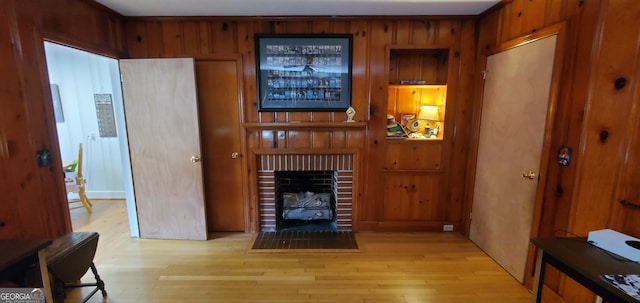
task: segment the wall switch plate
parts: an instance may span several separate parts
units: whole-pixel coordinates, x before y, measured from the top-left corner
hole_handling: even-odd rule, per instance
[[[443,225],[443,231],[452,231],[454,230],[454,226],[452,225]]]

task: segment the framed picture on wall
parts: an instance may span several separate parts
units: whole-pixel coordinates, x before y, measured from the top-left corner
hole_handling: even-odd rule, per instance
[[[257,34],[255,38],[256,52],[256,72],[258,96],[257,107],[259,111],[345,111],[351,104],[352,35],[332,34]]]

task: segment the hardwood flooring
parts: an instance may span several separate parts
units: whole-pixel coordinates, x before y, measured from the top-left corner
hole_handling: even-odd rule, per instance
[[[98,292],[89,302],[257,302],[280,303],[306,302],[401,303],[462,303],[503,302],[518,303],[531,302],[531,293],[466,238],[456,233],[356,233],[359,249],[355,252],[308,252],[297,250],[270,252],[250,249],[256,234],[246,233],[216,233],[207,241],[156,240],[130,238],[124,202],[116,200],[106,201],[95,200],[92,215],[79,208],[71,211],[74,230],[79,231],[98,231],[100,238],[95,263],[108,291],[108,298],[104,301]],[[72,291],[65,302],[80,302],[82,295],[89,292],[89,288]],[[89,273],[82,280],[88,282],[93,278]]]

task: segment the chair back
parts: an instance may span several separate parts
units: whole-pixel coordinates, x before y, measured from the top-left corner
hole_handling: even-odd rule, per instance
[[[77,174],[76,176],[78,185],[84,185],[86,181],[83,176],[83,147],[82,143],[79,143],[78,153],[77,166]]]
[[[72,185],[66,184],[67,192],[77,193],[80,197],[77,199],[68,200],[69,203],[80,202],[83,204],[81,206],[71,207],[72,208],[85,207],[89,213],[91,213],[92,203],[88,198],[85,193],[85,187],[86,181],[83,175],[83,147],[81,142],[78,148],[77,171],[75,172],[76,176],[76,184]]]

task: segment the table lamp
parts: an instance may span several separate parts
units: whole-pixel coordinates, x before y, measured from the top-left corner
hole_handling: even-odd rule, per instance
[[[438,111],[438,107],[437,106],[429,105],[424,105],[420,107],[420,110],[417,119],[420,120],[426,120],[425,133],[428,133],[431,128],[430,124],[431,124],[432,121],[439,121]]]

